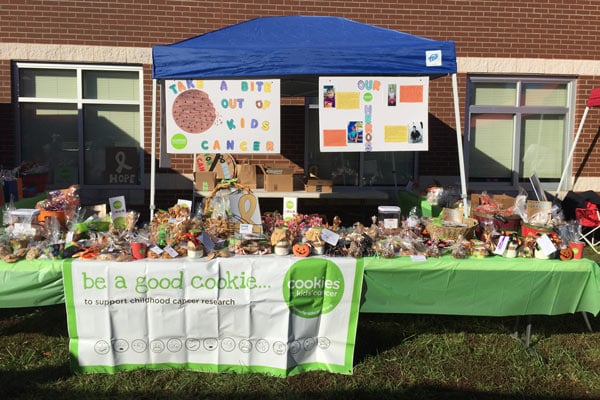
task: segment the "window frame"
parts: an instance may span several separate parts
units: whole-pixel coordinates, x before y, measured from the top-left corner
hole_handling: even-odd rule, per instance
[[[571,146],[573,139],[572,133],[574,125],[574,112],[576,88],[576,76],[543,76],[521,75],[502,76],[494,75],[467,75],[467,87],[465,101],[464,135],[463,148],[466,170],[466,177],[469,187],[474,190],[512,190],[516,191],[521,187],[529,191],[532,189],[527,177],[519,178],[521,165],[521,134],[523,117],[529,115],[551,114],[556,115],[564,115],[565,121],[564,125],[561,170],[565,168],[565,163],[568,158],[568,151]],[[471,121],[473,114],[511,114],[514,118],[513,134],[512,163],[510,182],[472,181],[469,175],[470,169]],[[566,106],[562,107],[552,106],[530,106],[522,105],[523,85],[532,83],[565,84],[567,92]],[[510,106],[486,105],[471,105],[473,91],[477,83],[516,83],[516,95],[515,104]],[[560,177],[550,180],[541,180],[542,189],[553,192],[558,186]],[[567,167],[571,169],[571,164]]]
[[[22,146],[21,117],[21,103],[71,104],[76,104],[77,110],[78,171],[78,184],[81,188],[102,189],[113,189],[117,187],[124,190],[129,189],[140,189],[146,186],[144,176],[144,143],[145,139],[144,118],[144,74],[142,65],[121,65],[73,63],[45,63],[14,61],[13,66],[13,103],[15,107],[15,131],[16,145],[18,150],[16,160],[19,165],[23,161],[21,151]],[[84,105],[124,105],[137,106],[139,113],[139,174],[140,178],[138,184],[84,184],[85,180],[84,127]],[[77,87],[77,95],[75,99],[63,98],[20,97],[20,73],[21,69],[72,70],[76,71]],[[95,71],[138,72],[138,100],[121,100],[89,99],[83,98],[84,76],[84,71]]]

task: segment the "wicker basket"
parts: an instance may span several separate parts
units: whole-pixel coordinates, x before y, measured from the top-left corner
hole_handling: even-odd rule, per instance
[[[239,184],[235,182],[231,182],[229,183],[218,183],[215,187],[205,199],[204,210],[202,218],[204,231],[213,238],[227,239],[233,236],[235,232],[235,222],[229,212],[226,217],[216,217],[212,216],[211,201],[219,191],[224,190],[230,192],[234,189],[243,190],[252,193],[248,187]]]
[[[434,240],[439,240],[443,239],[456,240],[461,236],[466,239],[471,239],[474,235],[475,229],[479,222],[473,218],[463,218],[462,225],[444,225],[442,219],[435,219],[430,219],[426,222],[425,226],[430,236]]]

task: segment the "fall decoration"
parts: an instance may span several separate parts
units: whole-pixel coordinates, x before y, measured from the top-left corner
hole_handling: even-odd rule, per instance
[[[573,251],[571,248],[567,247],[562,247],[559,252],[559,256],[560,260],[564,261],[568,261],[572,259],[573,259],[574,255]]]
[[[311,249],[309,245],[310,244],[305,243],[297,242],[299,243],[295,243],[292,247],[292,250],[293,254],[297,257],[306,257],[310,255]]]

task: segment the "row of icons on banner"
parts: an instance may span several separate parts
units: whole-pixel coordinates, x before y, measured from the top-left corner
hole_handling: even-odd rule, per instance
[[[317,346],[321,349],[325,350],[329,348],[331,344],[330,338],[324,337],[308,337],[301,340],[292,341],[289,345],[281,341],[276,341],[272,343],[264,339],[253,340],[243,339],[237,341],[229,336],[221,339],[213,338],[207,338],[203,339],[191,338],[183,340],[179,338],[174,338],[166,340],[156,339],[149,342],[142,339],[136,339],[130,342],[124,339],[116,339],[110,342],[104,340],[100,340],[95,343],[94,348],[95,352],[100,355],[108,354],[112,351],[119,353],[124,353],[131,350],[137,353],[143,353],[149,350],[154,353],[161,353],[167,351],[174,353],[181,351],[185,347],[189,351],[214,351],[220,349],[227,352],[231,352],[237,349],[243,353],[249,353],[254,350],[260,353],[268,353],[270,350],[277,355],[283,355],[287,353],[296,354],[303,350],[306,352],[312,351]]]

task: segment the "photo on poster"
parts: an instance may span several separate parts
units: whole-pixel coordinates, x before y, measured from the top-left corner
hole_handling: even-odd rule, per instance
[[[409,143],[422,143],[423,141],[423,123],[421,122],[418,124],[414,122],[412,122],[409,126]]]
[[[388,87],[388,92],[387,105],[390,106],[396,106],[397,92],[397,85],[395,84],[389,84]]]
[[[348,143],[363,143],[363,125],[362,121],[351,121],[348,123],[347,134],[347,139]]]
[[[324,108],[334,108],[336,107],[335,100],[336,102],[335,93],[335,87],[332,85],[325,85],[323,88],[323,102]]]

